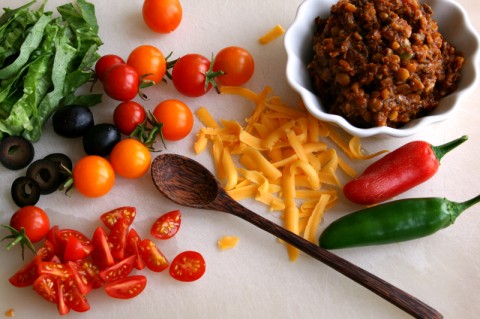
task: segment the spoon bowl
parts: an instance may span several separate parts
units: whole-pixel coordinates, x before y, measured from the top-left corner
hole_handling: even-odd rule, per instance
[[[220,211],[237,216],[283,240],[348,277],[416,318],[444,318],[439,312],[418,299],[378,277],[342,258],[308,241],[273,222],[249,210],[230,197],[211,172],[199,163],[185,156],[173,154],[163,154],[158,156],[153,160],[151,168],[152,179],[158,191],[167,198],[180,205],[196,208]]]

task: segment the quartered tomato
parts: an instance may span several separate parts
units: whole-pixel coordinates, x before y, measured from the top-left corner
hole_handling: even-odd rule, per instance
[[[110,229],[112,229],[119,219],[124,218],[128,221],[128,225],[132,224],[135,218],[136,214],[136,208],[131,206],[122,206],[124,207],[119,207],[104,213],[100,216],[100,220],[104,223],[104,225]]]
[[[75,260],[82,259],[81,254],[85,257],[90,254],[93,249],[93,245],[88,237],[79,231],[72,229],[60,229],[55,232],[56,238],[57,252],[59,256],[64,257],[67,255],[67,260]],[[76,238],[71,240],[70,237]],[[67,252],[67,245],[69,250]],[[70,239],[70,245],[68,243]],[[84,250],[82,253],[82,247]]]
[[[40,275],[33,284],[33,290],[35,291],[42,297],[49,302],[57,304],[58,300],[57,291],[57,282],[55,277],[50,275]]]
[[[121,260],[125,258],[125,251],[127,235],[129,230],[129,221],[125,218],[120,218],[115,224],[108,235],[108,240],[110,247],[111,253],[114,259]]]
[[[14,286],[19,287],[26,287],[32,285],[38,276],[38,267],[42,261],[40,256],[35,256],[31,261],[26,264],[18,271],[14,275],[9,278],[9,282]]]
[[[71,276],[81,293],[84,295],[88,294],[93,288],[93,279],[90,275],[86,268],[84,268],[79,262],[68,261],[66,264],[70,272]]]
[[[115,263],[108,241],[106,231],[100,226],[96,228],[92,237],[92,243],[94,248],[91,254],[92,259],[95,264],[99,269],[103,269],[107,268]]]
[[[75,311],[80,312],[84,312],[90,309],[90,306],[86,298],[80,291],[78,287],[75,283],[73,279],[69,278],[59,281],[58,288],[62,290],[63,297],[64,303],[65,301],[66,306]]]
[[[150,231],[151,235],[155,237],[163,240],[168,239],[174,236],[178,231],[180,227],[181,223],[181,213],[178,209],[164,214],[157,219],[153,224]]]
[[[185,251],[176,256],[172,262],[170,266],[169,272],[172,277],[180,281],[189,282],[194,281],[202,277],[205,272],[206,268],[206,264],[204,259],[202,255],[195,251]]]
[[[133,256],[128,257],[121,261],[116,263],[113,265],[99,272],[99,276],[106,282],[111,282],[128,276],[132,271],[135,265],[136,260],[136,256],[132,255]]]
[[[134,256],[136,257],[135,264],[135,268],[139,270],[144,269],[145,267],[145,263],[140,255],[139,250],[139,245],[141,241],[141,239],[138,234],[134,228],[131,228],[128,233],[127,238],[125,250],[126,255],[129,256]]]
[[[129,299],[137,296],[143,291],[146,286],[147,280],[145,276],[141,275],[135,275],[133,276],[125,277],[106,283],[105,288],[106,293],[110,296],[114,298],[125,299]]]
[[[70,273],[70,269],[65,264],[58,262],[41,262],[38,267],[38,274],[41,275],[50,275],[64,279],[69,278],[71,274]]]
[[[139,245],[139,249],[140,255],[149,269],[155,272],[160,272],[168,268],[169,264],[168,260],[166,258],[154,242],[149,239],[143,239]]]

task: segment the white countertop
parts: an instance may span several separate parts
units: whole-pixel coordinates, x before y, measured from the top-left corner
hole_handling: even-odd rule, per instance
[[[180,232],[171,240],[157,244],[170,259],[183,250],[197,250],[203,254],[207,263],[207,271],[202,279],[192,283],[180,283],[166,273],[141,272],[149,277],[147,288],[139,297],[127,301],[110,299],[101,289],[87,295],[92,309],[85,313],[70,312],[69,318],[200,318],[409,318],[404,312],[347,278],[304,254],[294,263],[289,261],[285,248],[270,235],[232,216],[180,207],[183,213],[183,221]],[[263,47],[256,40],[277,23],[288,29],[301,1],[255,0],[232,1],[218,0],[204,1],[182,0],[184,15],[180,28],[168,35],[155,34],[144,25],[141,15],[142,1],[118,0],[94,0],[103,44],[100,54],[114,53],[126,58],[131,50],[141,44],[155,45],[166,54],[172,51],[175,58],[188,53],[199,53],[208,56],[226,46],[237,45],[248,49],[256,60],[256,74],[246,86],[257,92],[267,85],[272,87],[275,94],[293,105],[299,98],[288,86],[285,77],[286,55],[281,38]],[[447,318],[476,318],[480,312],[478,293],[480,289],[480,205],[468,210],[452,226],[424,239],[383,246],[341,250],[337,254],[411,294],[438,310]],[[393,149],[413,140],[426,140],[435,146],[467,134],[470,140],[443,158],[439,172],[429,181],[399,197],[445,197],[459,202],[478,195],[480,146],[479,111],[480,90],[467,97],[452,119],[429,127],[419,134],[406,138],[369,138],[363,140],[365,149],[372,152],[382,149]],[[139,180],[117,179],[114,189],[107,196],[88,200],[77,193],[70,199],[60,192],[42,197],[37,205],[49,212],[52,223],[64,228],[76,228],[90,235],[99,223],[98,217],[102,212],[124,205],[136,206],[138,214],[133,226],[147,238],[150,225],[160,214],[179,207],[161,196],[155,189],[148,174]],[[11,307],[15,310],[15,318],[59,318],[55,306],[44,301],[29,288],[19,289],[10,285],[7,280],[22,264],[19,250],[8,252],[2,248],[0,252],[0,316]],[[252,110],[252,105],[238,97],[216,95],[213,91],[203,97],[195,99],[181,97],[170,83],[147,89],[150,100],[144,104],[147,109],[153,109],[157,103],[166,98],[180,98],[194,110],[201,106],[206,106],[216,118],[243,120]],[[36,159],[54,152],[65,152],[76,162],[82,155],[81,140],[66,140],[55,135],[49,123],[40,141],[35,145]],[[0,223],[6,223],[17,208],[10,196],[10,184],[22,172],[11,172],[0,166],[1,182]],[[213,163],[207,153],[197,157],[193,152],[192,145],[200,125],[197,120],[191,135],[182,141],[169,143],[167,152],[183,154],[194,158],[211,168]],[[94,108],[96,122],[111,121],[111,114],[117,103],[105,96],[103,103]],[[345,201],[327,214],[321,228],[345,213],[360,208]],[[480,8],[474,1],[460,0],[476,28],[480,31]],[[231,250],[220,251],[215,244],[224,235],[237,235],[240,239],[238,246]],[[280,221],[265,208],[246,200],[246,206],[273,220]],[[3,0],[1,6],[14,8],[20,5],[19,0]],[[47,7],[51,10],[65,1],[49,0]],[[354,164],[360,171],[368,162]]]

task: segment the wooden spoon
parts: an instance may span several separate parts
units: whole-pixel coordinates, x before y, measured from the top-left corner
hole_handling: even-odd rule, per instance
[[[230,197],[215,178],[211,172],[199,163],[187,157],[174,154],[164,154],[156,157],[152,163],[151,170],[153,182],[158,190],[167,198],[178,204],[195,208],[214,210],[231,214],[241,218],[281,239],[343,274],[416,318],[444,318],[439,312],[411,295],[344,259],[314,244],[249,210]]]

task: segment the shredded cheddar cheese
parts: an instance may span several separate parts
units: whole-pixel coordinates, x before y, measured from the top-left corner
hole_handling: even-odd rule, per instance
[[[269,43],[271,42],[277,38],[283,35],[285,32],[284,28],[280,25],[277,24],[271,29],[259,38],[259,43],[264,45]]]
[[[224,86],[220,89],[222,94],[236,94],[255,104],[255,109],[243,126],[237,121],[220,120],[220,125],[208,112],[207,108],[201,108],[195,113],[204,126],[199,131],[193,148],[198,155],[205,150],[210,142],[217,176],[230,196],[236,200],[252,198],[268,206],[270,210],[280,212],[285,228],[312,242],[316,242],[318,227],[326,211],[335,205],[339,198],[338,193],[342,186],[339,176],[339,170],[350,177],[357,175],[355,171],[340,155],[344,155],[350,159],[369,159],[382,153],[384,151],[365,156],[359,137],[345,138],[328,124],[318,120],[301,108],[294,108],[284,104],[279,97],[270,96],[272,90],[267,86],[259,95],[245,88]],[[288,255],[293,262],[300,253],[297,248],[287,245]]]
[[[219,249],[224,250],[230,249],[236,247],[239,241],[239,238],[236,236],[224,236],[217,241],[217,245]]]

